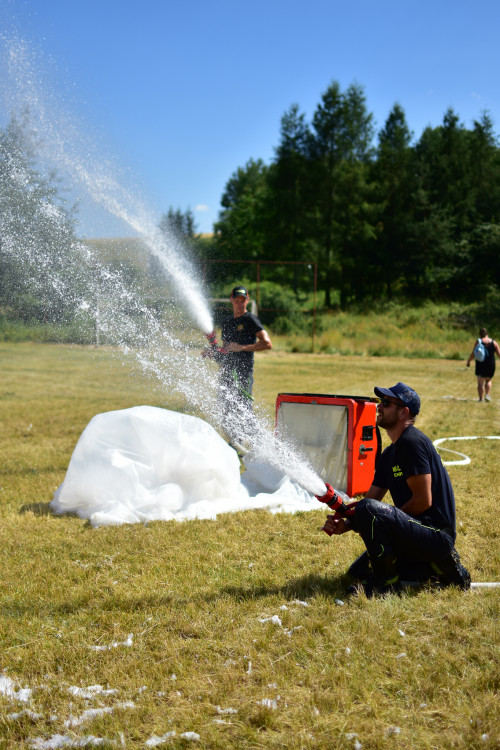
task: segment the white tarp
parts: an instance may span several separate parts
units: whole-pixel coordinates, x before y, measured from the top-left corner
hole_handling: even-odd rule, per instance
[[[210,425],[199,418],[155,407],[138,406],[96,415],[85,428],[74,450],[64,481],[56,491],[50,506],[55,514],[74,513],[96,526],[163,520],[214,519],[220,513],[257,508],[289,512],[321,508],[314,496],[261,460],[254,462],[249,454],[245,459],[246,471],[241,478],[238,455]]]

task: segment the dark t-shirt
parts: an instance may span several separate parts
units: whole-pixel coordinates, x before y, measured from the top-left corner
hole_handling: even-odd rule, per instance
[[[408,477],[425,474],[431,474],[432,507],[418,518],[419,522],[441,529],[451,529],[454,537],[456,530],[454,494],[450,479],[440,457],[430,439],[413,425],[410,425],[395,443],[388,446],[381,455],[377,463],[373,484],[378,487],[389,490],[395,506],[400,508],[411,498],[412,492],[406,481]]]
[[[255,343],[257,339],[256,334],[264,328],[257,317],[247,311],[244,315],[237,317],[230,317],[223,322],[221,330],[221,337],[224,345],[233,342],[242,345],[246,345]],[[243,376],[246,376],[252,372],[254,360],[254,352],[231,352],[223,356],[221,363],[223,370],[229,371],[235,370]]]

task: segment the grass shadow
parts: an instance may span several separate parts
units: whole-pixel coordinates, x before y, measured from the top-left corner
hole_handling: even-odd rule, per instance
[[[299,598],[305,600],[313,597],[319,593],[329,596],[336,596],[345,589],[345,577],[341,575],[334,577],[311,574],[293,579],[281,586],[234,587],[230,586],[222,589],[219,594],[207,598],[214,599],[222,595],[228,595],[238,600],[249,600],[274,595],[280,595],[287,599],[292,598]]]
[[[30,512],[39,517],[44,516],[49,516],[53,514],[50,508],[50,503],[39,502],[39,503],[26,504],[20,507],[19,513],[22,514]]]
[[[125,613],[134,613],[141,611],[157,610],[163,607],[184,607],[189,603],[189,599],[178,600],[170,595],[147,595],[140,597],[122,595],[118,596],[97,598],[94,591],[90,590],[82,594],[76,595],[65,600],[56,602],[49,600],[38,602],[31,601],[27,603],[14,598],[10,601],[0,601],[0,616],[7,619],[22,620],[28,616],[42,618],[50,618],[61,616],[81,615],[85,618],[89,613],[94,618],[114,612]]]
[[[50,502],[43,503],[42,501],[38,503],[26,504],[19,509],[19,514],[32,513],[36,516],[40,517],[45,516],[50,516],[65,522],[73,519],[77,519],[84,522],[83,525],[84,528],[92,528],[89,520],[81,519],[76,512],[72,512],[70,511],[62,513],[55,513],[50,507]]]
[[[100,613],[121,612],[153,611],[163,608],[183,609],[191,602],[200,602],[211,603],[228,596],[238,602],[249,601],[275,595],[287,600],[299,599],[303,601],[312,598],[318,594],[334,597],[345,593],[345,582],[342,576],[330,577],[310,574],[301,578],[293,579],[281,586],[225,587],[213,593],[177,597],[171,594],[147,594],[139,598],[133,594],[108,597],[104,596],[96,599],[96,593],[92,590],[60,602],[49,602],[27,603],[16,600],[8,603],[3,601],[0,607],[2,617],[17,619],[25,617],[28,613],[32,616],[42,617],[80,613],[97,609]]]

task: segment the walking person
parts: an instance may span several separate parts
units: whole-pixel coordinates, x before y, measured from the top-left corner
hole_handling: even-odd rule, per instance
[[[500,348],[497,342],[488,336],[487,328],[481,328],[479,332],[479,337],[486,351],[486,355],[483,361],[475,360],[475,373],[477,380],[478,399],[480,402],[485,401],[491,401],[491,395],[492,379],[494,375],[496,366],[495,354],[500,358]],[[474,346],[467,360],[467,368],[471,363],[475,358],[475,350],[478,340],[476,339]]]

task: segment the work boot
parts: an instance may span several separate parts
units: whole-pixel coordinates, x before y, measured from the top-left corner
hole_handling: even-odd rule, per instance
[[[469,590],[471,583],[471,578],[467,569],[461,564],[459,555],[454,547],[449,556],[436,562],[432,562],[431,566],[438,575],[438,582],[444,586],[455,585],[464,590]]]
[[[368,598],[394,593],[398,593],[401,589],[396,555],[386,555],[378,558],[369,558],[371,572],[356,585],[350,586],[347,591],[348,595],[357,595],[361,589]],[[359,572],[366,564],[367,560],[362,556],[354,563],[358,563],[357,567]]]
[[[371,572],[371,566],[367,551],[365,551],[352,563],[348,569],[346,574],[351,581],[354,582],[362,581],[367,579]]]
[[[402,592],[403,588],[400,582],[397,580],[392,583],[379,579],[371,574],[366,580],[360,581],[356,584],[352,585],[347,588],[347,596],[358,596],[362,591],[367,598],[381,597],[391,594],[398,594]]]
[[[381,586],[390,586],[399,581],[399,576],[398,563],[396,555],[392,554],[378,557],[370,557],[371,568],[372,568],[374,578],[379,581]]]

